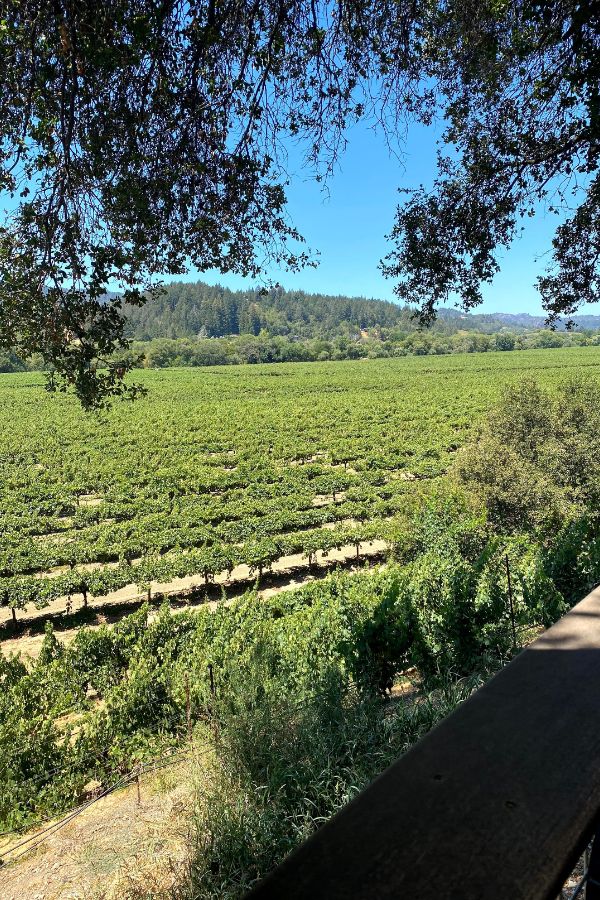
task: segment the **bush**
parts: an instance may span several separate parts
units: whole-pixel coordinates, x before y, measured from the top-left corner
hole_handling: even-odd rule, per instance
[[[600,498],[600,398],[597,385],[570,379],[553,396],[529,380],[508,389],[500,403],[487,416],[472,442],[457,455],[454,472],[462,484],[484,503],[490,522],[500,531],[524,531],[550,535],[581,516],[586,510],[597,510]]]

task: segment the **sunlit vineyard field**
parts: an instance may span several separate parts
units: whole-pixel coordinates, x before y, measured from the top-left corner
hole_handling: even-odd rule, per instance
[[[143,594],[173,579],[195,577],[201,585],[244,565],[251,577],[259,577],[280,558],[296,554],[313,563],[315,555],[354,546],[358,556],[369,541],[387,541],[395,520],[417,494],[445,473],[454,453],[505,384],[528,376],[550,386],[579,371],[594,379],[600,376],[600,348],[585,348],[348,362],[151,371],[136,374],[148,389],[148,396],[132,404],[119,404],[97,416],[83,413],[71,397],[47,395],[41,375],[0,375],[0,435],[1,481],[0,596],[5,612],[60,602],[88,603],[132,584]]]
[[[451,511],[453,492],[445,477],[456,453],[507,384],[531,377],[550,389],[578,373],[588,381],[600,381],[600,348],[388,360],[143,371],[148,396],[95,415],[84,414],[71,396],[46,394],[41,375],[1,375],[0,684],[0,829],[3,833],[0,867],[29,851],[18,835],[53,816],[86,807],[91,791],[116,789],[139,775],[139,765],[163,766],[187,752],[215,755],[214,771],[208,778],[216,800],[202,799],[203,865],[220,872],[219,826],[264,842],[254,877],[272,867],[302,836],[289,822],[308,822],[307,834],[463,699],[481,678],[507,661],[520,643],[558,618],[598,577],[600,539],[584,514],[551,545],[532,534],[496,531],[466,504]],[[399,679],[420,695],[414,707],[387,702]],[[299,772],[292,795],[269,774]],[[243,822],[211,813],[226,808],[243,811]],[[218,780],[227,772],[237,773],[228,786]],[[262,826],[266,809],[276,826]]]

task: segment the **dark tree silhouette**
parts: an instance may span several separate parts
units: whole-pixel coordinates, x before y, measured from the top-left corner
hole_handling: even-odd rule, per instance
[[[537,203],[545,201],[550,210],[564,215],[553,242],[553,256],[548,272],[537,281],[551,324],[560,316],[573,314],[583,303],[599,300],[600,218],[600,5],[592,0],[554,0],[550,2],[467,2],[439,3],[431,55],[423,58],[423,71],[436,85],[436,106],[448,123],[438,158],[438,177],[432,190],[418,189],[399,208],[391,238],[397,245],[382,265],[388,276],[402,278],[396,289],[398,296],[419,303],[423,320],[432,320],[437,304],[455,295],[466,310],[481,303],[481,283],[490,281],[498,269],[496,249],[510,245],[524,216],[533,215]]]

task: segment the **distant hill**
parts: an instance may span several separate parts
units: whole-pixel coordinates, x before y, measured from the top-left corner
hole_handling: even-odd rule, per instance
[[[518,332],[544,329],[546,320],[544,315],[532,315],[528,313],[512,313],[474,314],[451,308],[443,308],[438,311],[438,320],[450,322],[455,324],[462,323],[460,327],[469,330],[476,330],[484,332],[493,332],[503,328]],[[600,315],[576,315],[571,318],[576,330],[590,330],[595,331],[600,329]],[[562,331],[566,330],[565,322],[558,322],[555,329]]]
[[[527,330],[545,328],[545,316],[534,316],[526,313],[520,314],[496,313],[493,317],[497,320],[512,328],[521,328]],[[600,315],[591,315],[576,315],[571,318],[578,330],[596,330],[600,329]],[[565,324],[561,322],[557,326],[557,330],[565,330]]]
[[[199,281],[195,283],[175,282],[168,285],[164,294],[142,307],[126,307],[128,337],[140,340],[150,340],[154,338],[218,337],[241,334],[258,334],[262,331],[296,340],[315,338],[332,338],[338,335],[351,336],[380,329],[412,332],[418,329],[413,309],[382,300],[306,293],[302,291],[287,291],[279,287],[264,293],[259,290],[235,291]],[[525,314],[473,314],[450,308],[441,308],[431,330],[437,333],[454,334],[459,331],[476,331],[489,334],[507,330],[520,332],[544,328],[544,317]],[[577,329],[600,330],[600,315],[574,316]]]
[[[264,295],[259,291],[233,291],[220,286],[210,286],[202,282],[192,284],[177,282],[168,285],[164,294],[140,308],[128,308],[129,336],[141,340],[157,337],[175,338],[197,336],[216,337],[240,334],[259,334],[263,328],[273,335],[280,335],[298,339],[319,336],[332,337],[343,331],[349,333],[377,327],[392,327],[402,323],[407,329],[416,327],[411,319],[412,312],[389,302],[371,299],[311,294],[274,288]]]

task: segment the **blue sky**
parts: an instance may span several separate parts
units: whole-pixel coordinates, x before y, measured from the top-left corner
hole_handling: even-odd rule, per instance
[[[377,264],[390,248],[385,236],[391,229],[399,196],[396,189],[430,183],[435,173],[435,132],[429,128],[412,126],[401,159],[391,156],[382,139],[364,126],[356,126],[350,134],[348,147],[340,162],[339,169],[328,184],[329,196],[324,194],[321,186],[304,174],[295,177],[289,190],[289,209],[294,223],[312,249],[320,251],[320,263],[317,269],[308,268],[297,274],[275,269],[269,271],[268,276],[286,287],[315,292],[393,299],[393,283],[382,276]],[[539,296],[535,288],[536,276],[543,271],[557,221],[556,217],[540,211],[534,218],[526,221],[523,234],[500,259],[501,268],[492,285],[484,287],[484,303],[479,311],[526,312],[537,314],[542,312]],[[192,270],[187,280],[201,279],[213,284],[220,283],[233,289],[249,287],[253,283],[240,277],[212,272],[200,274]]]

